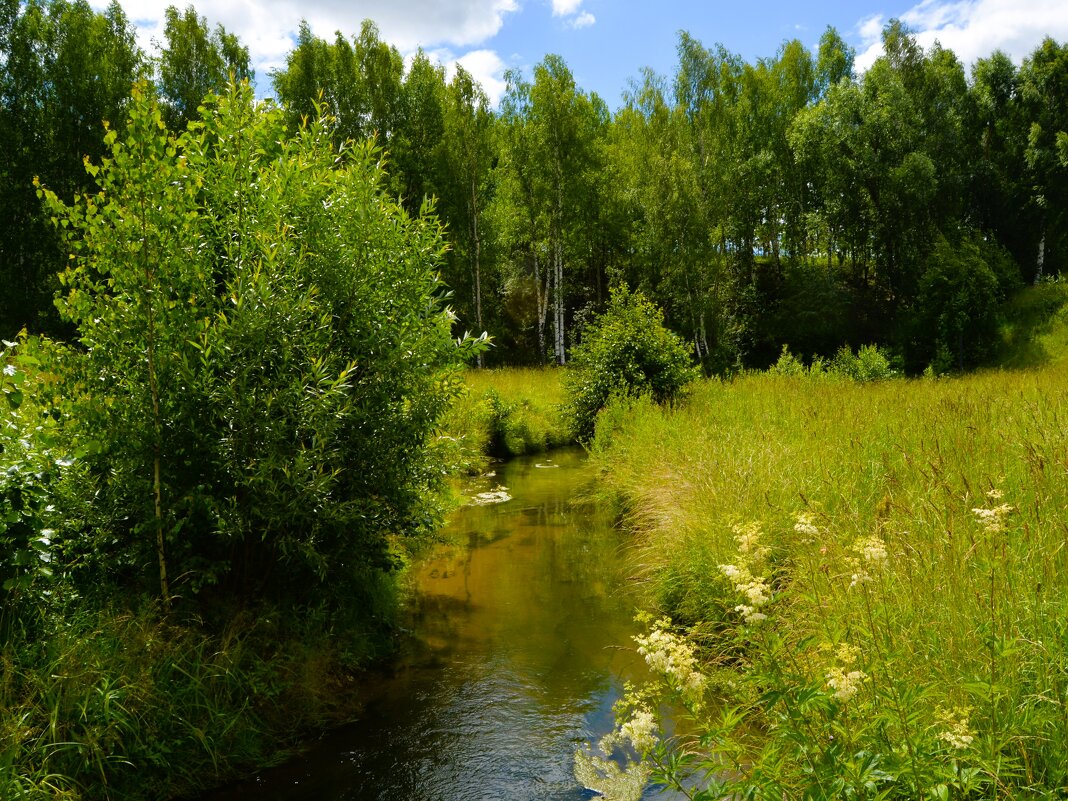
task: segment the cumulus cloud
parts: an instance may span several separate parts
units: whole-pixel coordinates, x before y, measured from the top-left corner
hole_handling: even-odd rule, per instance
[[[900,19],[915,33],[918,43],[926,49],[938,41],[944,47],[953,51],[964,64],[968,65],[1000,49],[1018,63],[1030,54],[1047,35],[1061,42],[1068,39],[1068,4],[1061,0],[924,0],[900,15]],[[879,34],[886,21],[881,15],[861,20],[857,28],[861,43],[856,61],[858,70],[865,70],[883,53]]]
[[[579,29],[591,26],[597,21],[592,13],[581,9],[582,0],[551,0],[552,16],[565,18],[566,25],[574,29]]]
[[[194,0],[197,12],[206,17],[211,25],[222,24],[228,31],[237,34],[250,51],[258,74],[263,76],[272,69],[283,65],[285,56],[293,47],[295,34],[302,19],[306,19],[314,34],[330,41],[339,30],[348,37],[358,32],[364,18],[375,19],[382,37],[403,52],[413,51],[420,46],[444,45],[461,48],[480,44],[496,35],[508,14],[518,10],[518,0],[363,0],[359,3],[340,0]],[[129,18],[137,24],[139,44],[149,50],[152,39],[162,40],[162,20],[165,8],[171,4],[183,9],[187,3],[180,0],[121,0]],[[95,7],[104,9],[108,0],[91,0]]]
[[[507,66],[498,54],[491,50],[474,50],[463,55],[457,61],[480,83],[487,95],[492,106],[496,106],[505,91],[506,85],[503,76]]]
[[[481,49],[469,51],[459,56],[446,47],[425,51],[430,60],[443,66],[446,72],[446,80],[452,81],[458,63],[482,86],[492,106],[496,106],[506,90],[506,83],[503,76],[508,66],[495,50]],[[411,59],[406,59],[407,64]]]

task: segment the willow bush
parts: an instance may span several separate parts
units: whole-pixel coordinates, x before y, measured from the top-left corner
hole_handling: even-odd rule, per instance
[[[459,385],[454,368],[463,352],[450,336],[452,319],[437,270],[444,248],[440,226],[428,212],[414,219],[381,191],[383,164],[373,144],[334,146],[329,119],[312,120],[291,136],[281,112],[269,104],[257,104],[248,85],[233,85],[225,95],[206,101],[199,119],[177,138],[166,131],[158,105],[144,86],[135,90],[125,134],[107,133],[108,159],[86,166],[100,190],[66,205],[44,187],[40,192],[72,251],[59,310],[76,327],[80,349],[68,369],[78,440],[88,443],[99,516],[84,553],[89,578],[160,586],[163,598],[194,596],[209,585],[246,600],[265,595],[299,602],[352,597],[367,572],[390,567],[395,542],[433,522],[436,470],[428,436]]]

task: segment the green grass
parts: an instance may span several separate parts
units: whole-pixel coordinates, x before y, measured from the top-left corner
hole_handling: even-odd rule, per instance
[[[487,456],[508,457],[541,452],[570,443],[572,439],[567,422],[561,410],[564,402],[564,391],[561,371],[557,369],[504,368],[481,370],[469,369],[464,376],[467,391],[455,405],[442,424],[443,433],[455,446],[453,459],[469,472],[476,472],[484,467]]]
[[[639,536],[633,562],[660,610],[687,626],[704,648],[707,672],[738,719],[725,726],[719,712],[702,712],[704,767],[733,764],[731,792],[754,792],[756,797],[889,798],[1043,798],[1068,789],[1068,365],[1062,362],[1031,372],[990,372],[954,379],[852,383],[773,375],[751,375],[732,382],[710,381],[695,389],[687,403],[672,411],[641,402],[611,409],[603,416],[593,450],[607,489],[622,503]],[[758,607],[767,620],[749,625],[738,607],[750,602],[720,566],[732,566],[768,586],[773,600]],[[839,678],[854,671],[857,694],[838,693]]]
[[[1005,319],[1001,329],[1001,341],[997,356],[997,364],[1006,368],[1031,368],[1068,360],[1068,283],[1060,281],[1026,288],[1017,293],[1006,305],[1003,311]]]
[[[285,622],[278,612],[237,616],[223,632],[213,636],[191,627],[161,621],[157,611],[150,608],[138,613],[114,610],[76,611],[53,623],[37,643],[8,644],[0,654],[0,799],[162,799],[194,794],[283,758],[312,733],[351,720],[355,713],[354,668],[367,662],[368,638],[340,634],[327,616],[308,615]]]

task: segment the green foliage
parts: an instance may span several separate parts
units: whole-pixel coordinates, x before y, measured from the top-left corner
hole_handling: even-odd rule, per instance
[[[48,191],[42,193],[73,251],[60,310],[78,329],[84,356],[76,362],[71,383],[83,442],[99,443],[92,461],[108,520],[98,526],[89,556],[107,576],[145,583],[142,565],[156,561],[178,580],[176,591],[187,596],[220,581],[224,590],[301,599],[345,596],[366,571],[390,566],[389,541],[416,533],[433,520],[433,489],[440,476],[427,447],[429,433],[458,387],[447,371],[462,354],[450,337],[451,315],[438,301],[441,287],[435,269],[443,250],[439,227],[429,218],[413,219],[379,191],[382,175],[377,152],[369,144],[335,149],[327,120],[313,121],[287,140],[282,112],[255,104],[247,83],[206,105],[203,120],[177,138],[167,133],[159,107],[141,90],[136,91],[125,136],[109,133],[110,159],[88,167],[102,189],[68,206]]]
[[[537,453],[574,442],[563,409],[564,394],[562,372],[554,369],[505,368],[488,370],[467,370],[464,375],[465,391],[456,401],[442,421],[442,439],[452,447],[448,461],[461,471],[471,473],[485,469],[487,457],[506,457]]]
[[[998,276],[984,257],[979,240],[967,238],[954,246],[941,236],[934,246],[921,282],[914,324],[918,328],[914,351],[910,355],[914,367],[922,363],[931,364],[937,373],[976,367],[989,357],[998,340],[998,310],[1002,296]]]
[[[847,346],[842,346],[831,360],[827,361],[819,357],[814,358],[808,367],[784,345],[778,361],[767,371],[771,374],[794,377],[808,376],[813,378],[836,379],[845,379],[860,382],[864,382],[888,379],[896,375],[885,351],[874,345],[863,346],[855,353]]]
[[[859,382],[863,382],[887,379],[893,377],[894,373],[891,367],[887,354],[876,345],[864,345],[854,354],[849,347],[844,346],[838,351],[828,367],[828,372],[846,377]]]
[[[565,378],[568,398],[567,409],[573,421],[575,435],[581,440],[588,440],[593,434],[597,415],[614,395],[649,395],[658,403],[670,402],[679,397],[688,383],[696,378],[686,346],[679,338],[664,327],[662,313],[638,291],[632,292],[623,287],[613,289],[606,311],[585,329],[582,342],[574,348],[571,366]]]
[[[99,611],[67,606],[38,629],[39,639],[5,644],[0,653],[0,795],[4,799],[89,801],[120,798],[134,801],[202,795],[208,788],[285,757],[309,733],[350,721],[355,712],[348,688],[352,671],[376,653],[367,628],[339,627],[336,616],[314,609],[295,619],[278,608],[262,607],[257,615],[236,616],[217,637],[161,620],[153,607],[135,612],[111,608]]]
[[[207,95],[223,91],[229,81],[253,81],[254,73],[251,67],[248,48],[242,45],[234,34],[228,33],[221,24],[211,31],[205,18],[199,16],[191,4],[182,13],[173,5],[165,10],[164,43],[159,56],[159,91],[165,107],[164,117],[172,130],[181,131],[198,116],[197,109]]]
[[[1061,281],[1045,281],[1016,293],[1002,308],[1004,320],[1000,332],[1000,340],[995,364],[1007,368],[1034,368],[1068,359],[1068,283]]]
[[[0,391],[2,395],[0,402],[0,647],[14,636],[37,636],[42,611],[40,600],[47,598],[55,569],[53,547],[52,487],[65,461],[55,453],[55,423],[48,408],[38,404],[42,381],[39,364],[32,343],[25,339],[20,343],[4,341],[0,354]]]
[[[135,29],[117,2],[98,12],[90,3],[73,0],[32,0],[28,2],[5,2],[0,9],[0,276],[0,335],[10,339],[24,325],[34,332],[60,329],[51,300],[55,290],[54,273],[63,266],[60,242],[34,195],[33,178],[38,175],[66,200],[89,183],[81,162],[87,155],[97,161],[103,154],[102,124],[105,119],[117,124],[122,121],[131,86],[142,70],[143,58],[135,43]]]

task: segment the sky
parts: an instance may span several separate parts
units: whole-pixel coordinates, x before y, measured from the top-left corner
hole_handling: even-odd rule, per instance
[[[1019,64],[1047,35],[1062,43],[1068,41],[1068,2],[1061,0],[818,0],[807,2],[792,0],[670,0],[195,0],[194,7],[213,26],[220,23],[248,46],[257,75],[257,94],[271,95],[270,72],[283,67],[301,20],[306,19],[316,35],[332,42],[338,30],[351,38],[366,17],[376,21],[381,36],[408,58],[420,47],[449,68],[458,61],[479,80],[494,103],[504,91],[503,71],[517,67],[529,77],[535,65],[551,52],[564,58],[581,89],[599,94],[612,109],[621,105],[624,92],[645,66],[669,76],[675,69],[678,32],[683,29],[707,46],[719,43],[749,61],[774,56],[783,42],[795,38],[814,50],[828,25],[833,25],[857,53],[857,68],[863,71],[881,52],[879,35],[887,20],[900,18],[927,48],[936,41],[953,50],[966,66],[1000,48]],[[137,25],[140,44],[150,52],[162,36],[161,18],[167,5],[186,6],[188,0],[119,0],[131,20]],[[91,0],[94,6],[105,7],[105,0]]]

